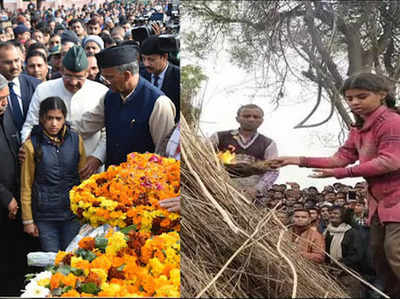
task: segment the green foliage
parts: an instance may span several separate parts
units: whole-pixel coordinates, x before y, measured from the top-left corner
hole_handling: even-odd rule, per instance
[[[137,231],[137,229],[136,225],[133,224],[131,225],[121,229],[120,232],[124,233],[122,234],[127,234],[131,231],[133,230]]]
[[[203,81],[207,79],[207,75],[206,77],[199,66],[189,65],[181,67],[181,110],[189,126],[194,126],[198,123],[200,116],[201,111],[201,107],[196,106],[194,103],[194,98],[197,94],[200,88]]]
[[[76,250],[76,255],[82,257],[84,259],[89,261],[90,262],[94,260],[97,257],[93,252],[80,248]]]
[[[95,239],[95,247],[101,250],[102,253],[104,253],[108,243],[108,240],[103,236],[97,236]]]
[[[92,282],[87,282],[89,283],[81,283],[77,288],[80,292],[84,292],[85,293],[97,295],[100,291],[101,290],[96,284]]]

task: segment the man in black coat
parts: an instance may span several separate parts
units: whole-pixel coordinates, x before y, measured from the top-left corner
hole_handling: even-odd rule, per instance
[[[38,241],[24,233],[22,223],[20,209],[20,168],[18,162],[18,151],[20,144],[19,137],[19,133],[16,128],[12,116],[11,111],[8,106],[8,100],[9,92],[7,79],[0,74],[0,169],[0,231],[1,235],[0,256],[0,297],[16,296],[20,296],[20,291],[24,286],[24,275],[33,270],[27,267],[26,254],[31,251],[36,251],[40,248]]]
[[[169,45],[165,45],[164,39],[157,36],[152,36],[145,40],[144,40],[141,46],[141,56],[145,70],[142,70],[140,74],[142,76],[164,92],[172,101],[176,108],[176,113],[175,122],[179,122],[180,110],[180,68],[168,62],[168,57]]]
[[[8,105],[10,109],[14,123],[18,131],[21,131],[23,123],[24,123],[32,96],[35,90],[37,85],[41,83],[41,81],[35,78],[25,74],[21,74],[22,70],[22,62],[20,50],[9,41],[7,42],[0,42],[0,72],[8,81],[8,85],[10,94],[8,98]]]

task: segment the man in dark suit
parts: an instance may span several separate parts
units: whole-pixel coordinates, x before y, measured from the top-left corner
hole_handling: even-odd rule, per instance
[[[27,266],[26,259],[26,254],[31,251],[36,251],[40,248],[38,241],[24,233],[22,223],[20,209],[20,172],[17,155],[20,144],[19,139],[19,133],[15,127],[11,112],[8,106],[9,89],[8,88],[8,80],[0,74],[0,167],[3,171],[0,171],[0,232],[1,236],[0,257],[0,297],[19,296],[21,290],[24,286],[24,275],[31,271]]]
[[[15,125],[18,131],[21,131],[23,123],[24,123],[32,96],[36,87],[41,81],[35,78],[25,74],[21,74],[22,70],[22,59],[20,50],[9,41],[7,42],[0,42],[0,72],[8,81],[8,85],[10,94],[8,100],[8,104],[10,108]]]
[[[145,70],[142,70],[140,74],[154,85],[163,91],[173,102],[176,108],[175,122],[179,122],[180,110],[180,68],[168,62],[168,47],[165,43],[169,41],[156,36],[152,36],[145,40],[144,40],[141,46],[141,56]]]

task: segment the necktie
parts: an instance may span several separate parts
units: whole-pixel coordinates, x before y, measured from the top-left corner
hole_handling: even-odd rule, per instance
[[[158,88],[159,87],[158,84],[159,78],[160,80],[159,76],[155,75],[154,78],[154,86]]]
[[[14,91],[13,87],[15,83],[12,82],[8,83],[10,95],[10,98],[12,106],[12,111],[14,122],[19,132],[22,128],[24,122],[22,112],[20,108],[20,107],[17,95],[16,94]]]

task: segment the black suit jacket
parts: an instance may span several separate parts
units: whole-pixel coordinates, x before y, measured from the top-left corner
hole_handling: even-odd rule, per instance
[[[169,63],[166,71],[161,89],[166,95],[166,96],[170,98],[174,104],[176,109],[176,113],[175,122],[178,123],[180,116],[180,68],[170,63]],[[140,73],[144,78],[151,82],[151,74],[141,67]]]
[[[41,83],[41,80],[38,79],[33,77],[26,74],[20,74],[18,78],[20,83],[20,87],[21,95],[23,106],[23,113],[24,121],[25,121],[30,102],[37,85]]]
[[[0,157],[1,155],[0,164],[0,211],[8,210],[8,205],[14,196],[18,202],[20,198],[20,172],[18,160],[18,152],[20,145],[19,133],[15,127],[9,107],[7,107],[6,111],[0,118]]]

